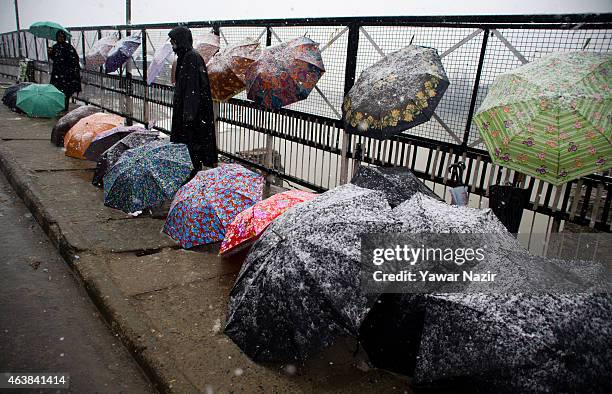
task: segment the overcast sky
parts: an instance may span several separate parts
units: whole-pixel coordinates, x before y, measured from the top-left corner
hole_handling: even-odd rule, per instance
[[[132,0],[132,23],[172,22],[201,20],[283,18],[296,17],[406,15],[463,15],[486,14],[531,14],[612,12],[612,0],[429,0],[261,0],[228,0],[222,1],[206,0]],[[104,25],[121,24],[125,23],[125,0],[18,0],[21,26],[26,29],[34,21],[51,20],[67,26]],[[0,32],[15,30],[14,0],[0,0]]]

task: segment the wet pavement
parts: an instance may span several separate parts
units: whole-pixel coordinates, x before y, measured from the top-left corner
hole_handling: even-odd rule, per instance
[[[119,340],[113,335],[68,267],[30,213],[13,191],[4,176],[0,173],[0,372],[69,372],[71,381],[70,390],[61,392],[85,393],[90,392],[108,392],[145,393],[154,391],[135,362]],[[28,392],[22,389],[14,392]]]

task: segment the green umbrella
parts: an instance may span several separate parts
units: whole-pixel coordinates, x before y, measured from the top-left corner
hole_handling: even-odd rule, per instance
[[[52,40],[56,40],[56,35],[58,31],[63,31],[66,35],[68,41],[71,37],[71,33],[64,27],[57,23],[48,21],[43,22],[37,22],[31,25],[29,29],[30,33],[38,37]]]
[[[553,53],[497,77],[475,116],[475,122],[479,127],[481,136],[495,163],[549,182],[554,185],[559,185],[592,173],[604,171],[612,166],[612,55],[602,53],[571,52],[567,53]]]
[[[65,105],[65,95],[54,86],[49,84],[33,84],[20,90],[17,94],[17,107],[24,111],[29,117],[53,117],[63,110]]]

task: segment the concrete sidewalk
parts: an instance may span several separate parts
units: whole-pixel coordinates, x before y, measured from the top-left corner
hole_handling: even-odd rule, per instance
[[[4,105],[0,105],[0,168],[67,262],[71,266],[102,313],[160,391],[187,392],[362,392],[405,392],[409,390],[407,380],[384,372],[368,369],[361,353],[353,357],[357,344],[352,340],[344,340],[302,365],[261,365],[253,363],[223,334],[228,296],[245,255],[225,260],[217,255],[219,244],[210,245],[195,251],[186,251],[179,248],[172,239],[160,233],[164,220],[145,215],[135,218],[104,206],[102,191],[90,184],[95,163],[66,157],[63,150],[52,145],[49,141],[51,130],[56,120],[32,119],[10,112]]]

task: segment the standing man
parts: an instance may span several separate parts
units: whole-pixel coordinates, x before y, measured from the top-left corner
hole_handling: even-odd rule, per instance
[[[68,111],[69,100],[72,95],[81,91],[80,69],[79,58],[75,48],[67,41],[66,34],[62,31],[58,31],[56,35],[56,44],[48,49],[48,57],[53,63],[50,82],[53,85],[59,90],[63,92],[65,96],[65,111]]]
[[[193,41],[191,32],[187,27],[179,26],[172,29],[168,34],[171,40],[173,51],[178,55],[177,64],[176,81],[173,104],[173,112],[170,142],[187,144],[194,167],[194,174],[201,169],[203,165],[207,167],[215,167],[218,161],[215,132],[213,106],[206,66],[201,57],[192,47]]]

